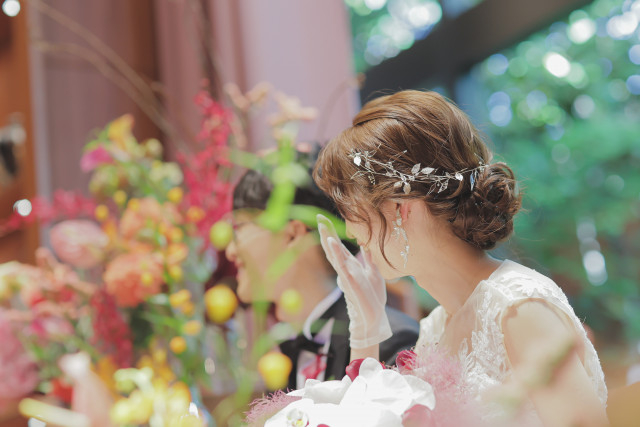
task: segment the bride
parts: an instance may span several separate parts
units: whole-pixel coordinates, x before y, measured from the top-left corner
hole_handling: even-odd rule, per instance
[[[435,344],[462,360],[466,375],[478,395],[501,386],[524,391],[524,412],[528,422],[547,426],[607,425],[605,410],[607,393],[602,370],[596,352],[561,289],[551,279],[510,260],[498,261],[485,252],[512,234],[514,216],[520,208],[521,200],[512,170],[504,163],[493,163],[491,153],[466,114],[434,92],[404,91],[368,102],[353,120],[353,126],[345,130],[323,149],[313,175],[320,188],[333,199],[346,220],[348,233],[363,247],[364,266],[342,246],[329,221],[320,215],[318,219],[322,243],[328,258],[338,273],[340,285],[348,301],[352,358],[378,357],[378,345],[392,334],[384,310],[386,299],[384,280],[410,275],[441,304],[422,322],[416,353],[424,344]]]

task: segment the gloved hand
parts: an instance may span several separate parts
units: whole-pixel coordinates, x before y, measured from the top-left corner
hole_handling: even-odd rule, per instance
[[[347,249],[341,242],[331,221],[318,213],[317,218],[322,247],[330,263],[338,274],[338,285],[345,295],[350,322],[349,328],[351,348],[365,348],[379,343],[391,337],[392,331],[385,310],[385,306],[387,297],[385,281],[376,267],[371,260],[370,254],[361,248],[364,260],[364,265],[359,262]]]

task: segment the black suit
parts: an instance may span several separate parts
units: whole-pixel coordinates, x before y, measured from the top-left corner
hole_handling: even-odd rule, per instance
[[[345,369],[350,361],[349,333],[348,329],[349,319],[344,294],[317,320],[310,326],[313,335],[332,317],[334,322],[331,334],[331,340],[328,352],[324,379],[341,379],[345,374]],[[417,322],[408,316],[395,309],[386,307],[386,311],[391,327],[393,335],[387,340],[380,344],[380,360],[389,365],[395,364],[395,358],[400,351],[414,347],[418,339],[419,327]],[[297,365],[300,346],[305,346],[302,342],[307,341],[301,334],[297,339],[284,342],[280,345],[281,351],[292,359],[293,365],[287,388],[291,390],[297,388]]]

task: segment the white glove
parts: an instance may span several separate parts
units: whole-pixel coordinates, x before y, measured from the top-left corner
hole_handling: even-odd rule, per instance
[[[341,242],[331,221],[318,213],[317,218],[322,247],[330,263],[338,274],[338,285],[345,295],[350,323],[349,327],[351,348],[365,348],[379,343],[391,337],[392,331],[385,310],[387,296],[385,282],[377,268],[372,262],[369,253],[360,248],[363,254],[364,266],[353,256]]]

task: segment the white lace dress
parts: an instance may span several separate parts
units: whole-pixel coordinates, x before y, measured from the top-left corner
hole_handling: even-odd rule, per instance
[[[416,348],[417,353],[423,345],[436,344],[441,341],[461,342],[458,354],[463,364],[469,382],[478,396],[484,391],[509,380],[511,373],[511,366],[508,360],[502,329],[502,318],[509,308],[527,300],[542,300],[566,314],[584,342],[583,364],[602,403],[606,403],[607,391],[601,366],[593,345],[588,339],[584,328],[574,312],[562,290],[549,278],[517,263],[505,260],[489,278],[480,282],[458,312],[451,316],[440,305],[420,322],[420,334]],[[527,408],[523,411],[528,425],[541,424],[531,401],[527,403]],[[451,335],[460,335],[452,339]]]

